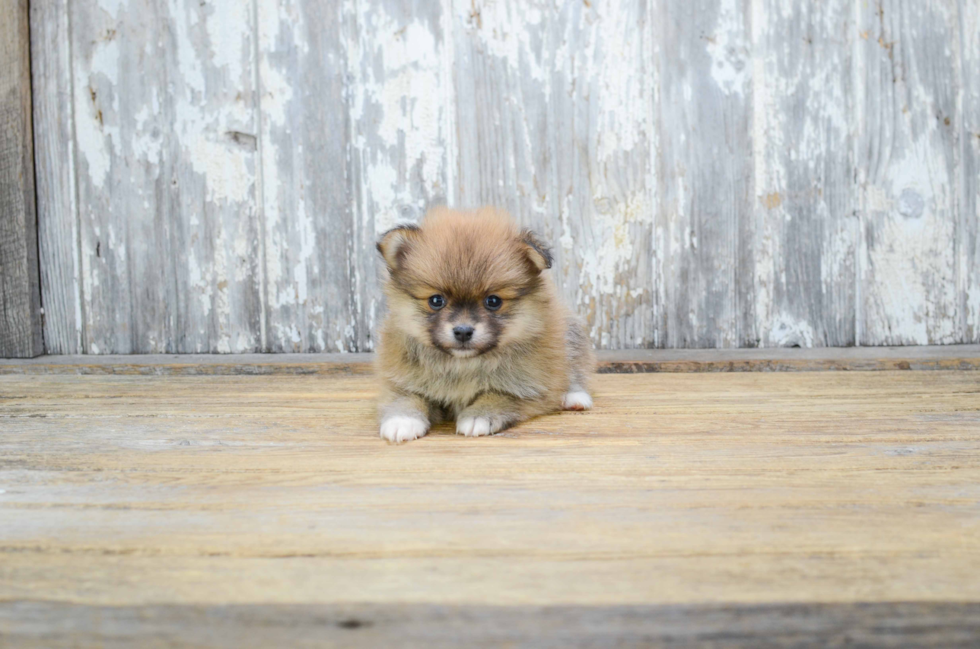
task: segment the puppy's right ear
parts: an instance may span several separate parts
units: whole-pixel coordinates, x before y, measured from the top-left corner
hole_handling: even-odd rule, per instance
[[[527,246],[526,252],[528,258],[539,273],[552,266],[553,259],[550,248],[540,240],[534,232],[528,229],[521,230],[521,242]]]
[[[384,259],[390,271],[396,271],[400,262],[411,243],[418,238],[420,231],[419,226],[408,224],[398,226],[384,233],[376,244],[378,250]]]

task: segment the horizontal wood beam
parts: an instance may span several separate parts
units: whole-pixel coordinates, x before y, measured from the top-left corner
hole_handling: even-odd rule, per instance
[[[43,354],[40,288],[36,223],[32,123],[28,3],[24,0],[0,0],[0,87],[0,357],[28,358]]]
[[[938,346],[822,348],[805,349],[787,348],[760,349],[644,350],[598,351],[599,373],[706,372],[797,371],[968,370],[980,370],[980,344]],[[162,355],[49,356],[27,360],[0,360],[0,374],[238,375],[362,374],[372,372],[373,354],[256,354],[224,355],[208,354]]]
[[[980,633],[980,604],[953,602],[881,602],[852,604],[830,603],[744,605],[605,606],[501,606],[400,604],[318,605],[313,604],[200,606],[184,605],[101,606],[61,602],[14,601],[0,604],[0,640],[5,636],[14,645],[101,646],[113,638],[154,639],[165,645],[223,648],[313,645],[359,647],[398,646],[454,647],[543,646],[585,647],[613,645],[658,647],[716,645],[744,648],[763,646],[834,646],[854,643],[867,647],[969,647]]]

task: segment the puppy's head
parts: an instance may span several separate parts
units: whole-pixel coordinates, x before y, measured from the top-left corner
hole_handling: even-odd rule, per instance
[[[459,358],[477,356],[513,343],[531,341],[543,328],[550,315],[549,295],[542,272],[551,266],[551,252],[530,231],[520,230],[507,214],[491,209],[463,212],[439,208],[428,213],[419,226],[401,226],[385,233],[377,245],[389,271],[386,286],[391,323],[420,343]]]

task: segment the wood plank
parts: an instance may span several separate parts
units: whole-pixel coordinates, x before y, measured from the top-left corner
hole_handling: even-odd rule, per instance
[[[755,316],[762,346],[845,346],[855,344],[855,257],[859,231],[851,125],[854,97],[851,74],[853,41],[857,38],[852,1],[844,0],[816,3],[790,3],[766,0],[752,4],[753,144],[755,151],[755,218],[751,231],[756,279]]]
[[[600,373],[797,371],[980,370],[980,345],[955,345],[878,348],[780,348],[725,350],[601,350],[597,353]],[[369,353],[345,354],[335,353],[277,355],[261,354],[218,355],[107,355],[47,356],[35,359],[0,360],[0,374],[138,374],[158,376],[317,374],[371,373],[374,355]]]
[[[460,205],[495,204],[509,209],[524,225],[534,228],[553,246],[556,262],[552,272],[568,303],[587,319],[594,342],[604,348],[634,348],[663,344],[653,316],[657,294],[653,240],[656,182],[653,162],[656,148],[655,107],[656,72],[652,54],[656,38],[646,2],[530,4],[518,1],[459,3],[453,20],[456,33],[455,59],[459,132]]]
[[[28,6],[27,0],[3,0],[0,4],[0,15],[4,16],[0,30],[0,357],[32,357],[43,353],[43,342],[36,224],[31,103],[30,40]]]
[[[172,264],[177,255],[170,234],[174,219],[171,208],[171,192],[176,174],[171,150],[173,119],[167,77],[168,55],[160,33],[170,21],[166,8],[150,3],[119,3],[114,14],[100,9],[96,1],[74,3],[69,16],[76,181],[78,200],[78,247],[83,353],[133,353],[145,348],[155,351],[174,351],[177,299]]]
[[[72,109],[72,75],[68,0],[30,2],[30,17],[33,95],[33,121],[35,125],[35,172],[37,192],[37,219],[41,282],[44,289],[44,334],[45,352],[51,354],[82,354],[83,326],[85,319],[82,313],[79,248],[79,226],[76,188],[74,127]]]
[[[346,30],[340,4],[303,0],[291,1],[257,0],[258,48],[261,102],[262,193],[263,197],[266,332],[263,350],[274,352],[308,352],[356,350],[358,302],[352,260],[362,252],[354,247],[352,194],[349,177],[350,120],[346,108],[348,100]]]
[[[226,375],[289,375],[373,373],[374,354],[368,353],[349,354],[333,353],[312,354],[269,354],[199,355],[195,354],[165,355],[144,354],[136,355],[107,355],[45,356],[35,359],[0,360],[0,374],[79,374],[174,376]]]
[[[658,123],[660,130],[659,208],[656,227],[663,302],[658,326],[664,331],[660,344],[667,347],[757,347],[761,340],[755,313],[755,280],[753,253],[753,219],[756,203],[753,154],[753,118],[750,7],[742,0],[657,0],[653,24],[659,45],[656,51],[661,83]]]
[[[508,606],[738,605],[885,602],[977,603],[980,592],[980,435],[980,373],[941,372],[601,375],[596,380],[596,410],[540,417],[498,436],[476,440],[459,437],[444,425],[417,443],[390,447],[377,438],[373,398],[378,387],[371,376],[196,377],[0,376],[0,518],[0,601],[56,601],[95,606],[278,604],[398,604]]]
[[[960,72],[962,76],[961,98],[958,105],[962,122],[960,127],[959,140],[961,155],[960,173],[958,246],[957,292],[961,300],[960,304],[962,341],[967,342],[980,342],[980,6],[976,3],[962,3],[960,7],[959,34]]]
[[[857,123],[856,156],[862,195],[862,238],[859,245],[858,344],[939,344],[965,341],[959,314],[960,301],[955,280],[960,233],[958,226],[959,196],[957,141],[959,77],[950,37],[960,32],[957,2],[912,3],[885,0],[859,5],[858,28],[861,39],[856,53]]]
[[[896,603],[733,606],[686,606],[542,607],[435,605],[280,605],[190,606],[158,605],[115,607],[43,602],[10,602],[0,604],[0,638],[13,646],[53,648],[153,646],[230,647],[309,646],[380,647],[503,647],[671,647],[722,646],[735,648],[823,646],[974,648],[980,636],[980,605],[952,603]]]
[[[148,0],[120,2],[106,10],[91,0],[72,5],[71,38],[80,228],[81,291],[85,315],[83,349],[87,353],[176,352],[243,352],[260,350],[260,295],[258,214],[255,185],[257,132],[253,28],[254,16],[248,5],[236,2],[202,3],[190,0],[169,4]]]
[[[347,74],[350,81],[348,110],[351,130],[350,173],[354,196],[353,247],[344,259],[353,268],[356,318],[345,338],[345,351],[372,351],[374,332],[382,317],[383,302],[379,281],[379,259],[375,247],[379,235],[401,222],[416,222],[431,205],[453,203],[453,171],[455,163],[451,62],[451,33],[448,23],[448,1],[404,0],[368,0],[346,5],[344,19],[347,32]]]

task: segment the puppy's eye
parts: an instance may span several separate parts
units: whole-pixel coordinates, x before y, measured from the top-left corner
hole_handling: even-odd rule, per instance
[[[499,296],[491,295],[485,298],[484,303],[485,307],[489,310],[494,311],[498,309],[502,306],[502,300]]]
[[[428,303],[430,307],[434,310],[438,310],[444,307],[446,303],[446,299],[441,295],[433,295],[428,298]]]

